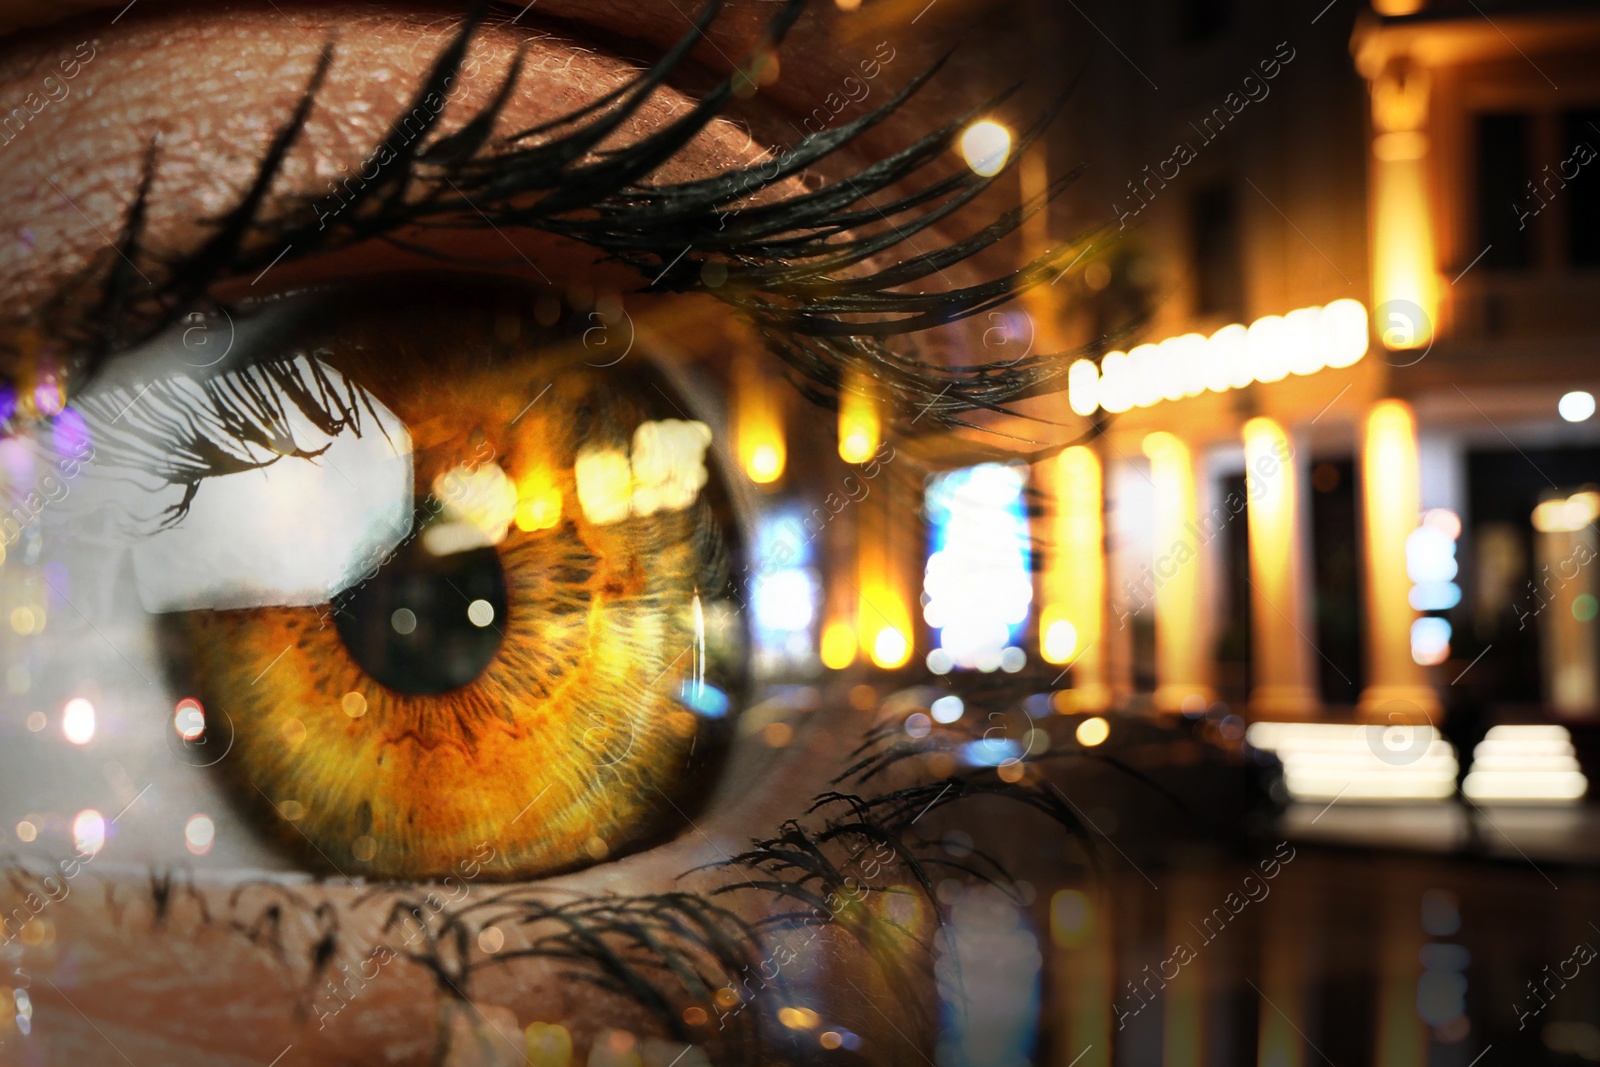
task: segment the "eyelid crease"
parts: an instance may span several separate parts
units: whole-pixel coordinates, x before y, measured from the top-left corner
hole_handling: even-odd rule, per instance
[[[897,235],[840,236],[869,219],[867,210],[845,210],[863,198],[861,183],[880,191],[918,172],[948,147],[959,128],[948,124],[899,154],[819,190],[746,209],[741,241],[719,241],[704,254],[694,252],[692,237],[724,226],[739,202],[792,174],[782,163],[769,175],[762,164],[675,186],[638,185],[725,109],[737,72],[661,131],[590,161],[601,139],[644,103],[687,53],[696,32],[624,87],[553,123],[512,134],[503,144],[576,122],[575,129],[552,141],[480,155],[521,68],[518,60],[488,105],[456,132],[423,142],[438,128],[451,81],[484,14],[479,0],[433,64],[404,118],[422,113],[422,130],[398,145],[400,120],[377,150],[397,161],[352,195],[329,225],[310,198],[285,224],[256,220],[260,191],[270,186],[306,120],[332,50],[326,45],[293,117],[275,136],[249,191],[199,253],[165,267],[157,300],[131,300],[126,268],[112,266],[89,337],[79,328],[76,381],[121,349],[151,335],[184,309],[204,304],[206,291],[223,277],[244,276],[295,248],[295,260],[376,237],[396,244],[404,227],[525,227],[574,238],[656,277],[646,289],[708,292],[754,320],[772,352],[787,364],[807,398],[832,407],[848,373],[864,373],[874,381],[893,423],[908,432],[969,424],[960,416],[1060,388],[1071,359],[1107,351],[1125,330],[1072,351],[969,366],[942,365],[894,351],[885,338],[925,331],[990,309],[1073,268],[1106,244],[1104,225],[1051,250],[1021,269],[981,284],[934,294],[906,294],[895,289],[990,247],[1063,190],[1077,172],[1059,179],[1042,195],[953,246],[862,277],[836,275],[936,223],[998,179],[963,174],[890,204],[893,213],[909,212],[951,193],[954,202],[889,227]],[[792,152],[797,161],[819,162],[891,112],[937,69],[937,64],[894,100],[839,129],[805,136]],[[153,145],[117,251],[136,273],[149,186],[160,158]],[[808,0],[787,0],[757,49],[777,46]],[[1019,150],[1037,138],[1065,98],[1065,92],[1020,136]],[[713,287],[701,275],[715,263],[726,268],[728,283]],[[682,221],[666,228],[656,214],[669,200]],[[723,0],[709,0],[699,18],[708,26]],[[685,229],[692,231],[688,249],[678,243]]]

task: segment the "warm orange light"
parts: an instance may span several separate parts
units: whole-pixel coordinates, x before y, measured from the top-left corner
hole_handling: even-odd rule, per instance
[[[1154,697],[1157,708],[1179,710],[1187,697],[1197,696],[1209,701],[1211,693],[1205,682],[1207,655],[1203,633],[1204,611],[1201,590],[1201,547],[1194,532],[1198,527],[1195,468],[1192,452],[1182,440],[1169,432],[1159,431],[1145,436],[1141,447],[1151,462],[1151,480],[1154,486],[1154,555],[1152,569],[1156,583],[1154,602],[1157,688]]]
[[[992,177],[1003,169],[1010,156],[1012,141],[1011,132],[993,120],[982,120],[971,125],[962,134],[960,145],[963,157],[969,167],[980,176]]]
[[[1426,120],[1429,88],[1426,75],[1412,68],[1394,67],[1374,81],[1371,93],[1376,134],[1373,144],[1373,239],[1374,303],[1379,313],[1375,328],[1384,345],[1393,351],[1423,348],[1431,342],[1439,304],[1434,247],[1428,193]]]
[[[1409,602],[1411,583],[1407,568],[1406,541],[1418,524],[1420,510],[1420,468],[1415,418],[1408,404],[1396,399],[1386,399],[1373,406],[1366,422],[1362,452],[1363,512],[1367,622],[1366,631],[1370,682],[1361,700],[1362,710],[1379,715],[1390,700],[1403,699],[1425,711],[1437,708],[1437,696],[1426,684],[1426,674],[1411,658],[1411,626],[1418,614]]]
[[[1098,368],[1088,358],[1075,361],[1068,370],[1068,404],[1076,414],[1086,417],[1101,409],[1113,413],[1199,395],[1206,391],[1221,392],[1258,382],[1278,382],[1291,373],[1307,375],[1328,367],[1345,368],[1360,360],[1368,348],[1367,310],[1356,300],[1344,297],[1329,304],[1295,309],[1284,316],[1264,315],[1249,326],[1230,323],[1207,337],[1192,332],[1105,355]]]
[[[847,463],[865,463],[877,452],[881,438],[881,426],[876,402],[866,382],[858,381],[839,396],[838,438],[840,455]]]
[[[913,626],[912,605],[916,596],[915,565],[920,558],[920,537],[914,530],[908,531],[903,520],[908,502],[894,500],[897,490],[892,483],[882,480],[883,492],[876,491],[860,505],[857,544],[858,575],[854,586],[858,592],[855,616],[860,653],[882,669],[895,669],[908,662],[913,652]]]
[[[871,657],[874,664],[882,669],[894,669],[902,666],[910,659],[911,651],[910,643],[904,631],[894,626],[882,626],[877,632],[873,640]]]
[[[1045,546],[1043,575],[1041,580],[1040,654],[1048,663],[1073,665],[1077,707],[1103,708],[1109,697],[1103,675],[1102,615],[1106,583],[1103,517],[1103,478],[1100,458],[1092,448],[1074,445],[1043,465],[1040,481],[1048,496],[1047,527],[1041,540]]]
[[[752,481],[762,484],[771,483],[781,476],[785,467],[785,456],[782,448],[772,445],[762,445],[752,453],[747,466],[747,472]]]
[[[559,523],[562,511],[562,499],[560,490],[550,472],[543,470],[538,470],[520,480],[517,492],[518,500],[515,515],[515,522],[518,529],[527,532],[553,528]]]
[[[735,448],[740,466],[750,480],[758,484],[770,484],[781,478],[787,465],[781,387],[769,378],[755,360],[742,357],[735,362],[733,395]]]
[[[822,635],[820,653],[824,666],[832,670],[841,670],[847,668],[855,661],[858,639],[854,627],[847,622],[835,621],[826,626]]]
[[[1303,714],[1317,705],[1307,646],[1295,631],[1306,629],[1297,526],[1300,520],[1298,474],[1291,440],[1283,425],[1267,417],[1248,419],[1243,428],[1244,453],[1247,476],[1247,528],[1252,624],[1252,707],[1264,713]]]
[[[1075,732],[1075,736],[1078,742],[1085,747],[1096,747],[1109,738],[1109,724],[1105,718],[1098,716],[1094,716],[1085,719],[1079,724]]]
[[[1068,378],[1069,403],[1074,413],[1086,417],[1092,415],[1099,406],[1099,373],[1095,364],[1089,359],[1079,359],[1070,366]]]
[[[1051,608],[1045,613],[1041,628],[1041,654],[1046,661],[1055,664],[1067,664],[1081,644],[1077,629],[1069,619],[1062,617],[1061,608]]]

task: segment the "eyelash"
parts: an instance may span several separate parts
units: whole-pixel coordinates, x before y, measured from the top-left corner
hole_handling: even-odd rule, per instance
[[[747,851],[710,866],[734,873],[734,880],[707,893],[671,892],[631,897],[597,897],[552,904],[536,889],[512,889],[457,908],[432,908],[441,919],[409,959],[431,971],[446,994],[469,995],[472,973],[522,957],[562,960],[577,965],[566,977],[627,997],[653,1014],[675,1039],[690,1043],[705,1038],[684,1025],[684,1005],[711,1007],[719,1040],[730,1040],[741,1054],[758,1047],[768,1056],[792,1034],[768,1027],[760,1010],[746,1018],[743,1011],[770,987],[779,992],[768,1008],[784,1003],[783,951],[795,957],[780,935],[822,925],[840,927],[891,972],[914,962],[886,946],[879,925],[899,926],[894,919],[865,910],[852,916],[834,900],[887,889],[873,881],[881,865],[860,863],[869,849],[900,866],[938,916],[933,869],[945,869],[991,885],[1024,904],[1005,865],[977,849],[964,862],[937,856],[937,843],[913,841],[912,825],[928,813],[979,797],[1003,798],[1038,811],[1083,845],[1091,867],[1099,868],[1088,831],[1068,805],[1034,781],[1011,783],[979,770],[940,777],[868,797],[852,792],[899,762],[975,740],[976,731],[951,727],[908,745],[898,722],[874,729],[855,753],[859,761],[833,781],[836,788],[816,796],[803,819],[829,812],[817,828],[787,819],[772,838],[754,841]],[[469,960],[473,931],[488,924],[535,929],[552,923],[556,931],[533,938],[528,948],[503,951],[481,962]],[[753,924],[717,902],[720,897],[748,892],[765,893],[775,902],[793,902],[799,910],[774,913]],[[390,909],[386,930],[421,912],[420,902],[403,900]],[[723,989],[744,990],[737,1003],[718,1012],[716,994]],[[841,863],[827,855],[825,847],[850,842],[853,846]],[[334,952],[323,948],[323,963],[312,963],[318,975]],[[1052,749],[1029,762],[1068,755]],[[912,989],[910,982],[891,982],[891,988]],[[852,868],[865,876],[856,885]]]
[[[963,172],[869,210],[848,209],[912,177],[949,151],[965,122],[1004,101],[1006,93],[939,128],[888,159],[819,189],[740,210],[737,205],[834,154],[892,114],[939,71],[936,63],[879,108],[845,125],[804,137],[777,167],[769,162],[670,187],[637,185],[671,156],[661,145],[687,142],[725,107],[736,75],[721,83],[692,114],[653,136],[593,159],[590,149],[669,77],[722,3],[710,0],[693,31],[664,59],[622,88],[562,121],[507,138],[487,156],[493,126],[520,73],[520,57],[488,106],[456,132],[421,147],[443,110],[396,152],[396,159],[330,216],[309,199],[292,222],[258,221],[260,204],[312,109],[333,56],[327,47],[290,121],[276,133],[249,191],[198,253],[166,266],[155,294],[137,289],[145,215],[160,156],[153,145],[109,269],[100,280],[64,287],[40,317],[71,345],[70,379],[85,381],[117,354],[153,337],[188,310],[209,305],[205,294],[217,280],[258,271],[288,243],[303,257],[374,237],[402,244],[397,234],[409,226],[489,226],[540,229],[578,239],[655,279],[644,291],[707,292],[749,318],[810,400],[832,407],[848,376],[864,375],[893,413],[921,413],[919,430],[963,425],[962,416],[1059,388],[1071,360],[1108,351],[1122,331],[1073,351],[957,368],[928,363],[893,349],[887,342],[981,313],[1088,260],[1110,240],[1105,227],[1083,233],[1018,270],[977,286],[927,295],[896,291],[996,244],[1071,182],[1077,170],[1055,182],[1044,199],[1011,210],[973,236],[874,274],[851,275],[868,257],[887,253],[967,205],[996,179]],[[447,914],[418,960],[447,982],[452,974],[436,945],[465,938],[469,913],[485,907],[521,908],[524,921],[556,920],[571,933],[546,954],[598,967],[602,983],[656,1007],[669,1029],[690,1040],[659,979],[696,974],[701,995],[759,964],[762,932],[715,903],[715,896],[748,889],[737,882],[706,896],[678,893],[552,906],[513,891]],[[868,797],[836,790],[817,797],[808,815],[844,807],[849,813],[810,830],[793,820],[725,865],[757,874],[801,870],[798,883],[776,878],[766,886],[777,898],[813,903],[842,888],[844,874],[820,846],[849,840],[889,845],[932,898],[932,886],[906,836],[911,814],[997,792],[1040,809],[1077,836],[1085,837],[1073,814],[1041,788],[992,781],[976,772]],[[282,417],[241,401],[258,388],[268,388],[306,415],[361,432],[358,400],[291,378],[293,366],[267,363],[241,372],[237,383],[211,392],[215,421],[244,446],[273,434]],[[412,114],[455,73],[487,5],[477,2],[404,114]],[[889,746],[884,732],[867,739],[871,754],[845,776],[857,787],[921,747]],[[169,461],[163,476],[193,492],[202,478],[231,471],[193,453]],[[313,978],[319,980],[336,953],[336,916],[322,904],[313,911],[324,936],[311,947]],[[644,966],[603,949],[602,934],[645,946],[681,939],[688,948],[661,949]],[[283,906],[275,905],[251,924],[233,924],[244,935],[272,942]],[[788,0],[766,33],[775,47],[807,1]],[[129,430],[129,450],[171,443],[170,435]],[[1042,131],[1053,107],[1018,137],[1018,156]],[[712,288],[701,280],[711,263],[726,268],[726,281]],[[522,141],[570,127],[563,136],[525,148]],[[164,901],[173,887],[152,878],[152,894]],[[979,875],[1002,885],[1007,876],[995,865]],[[792,926],[796,917],[778,915],[763,928]],[[312,904],[290,897],[288,905],[313,914]],[[518,205],[531,192],[544,194],[534,205]],[[416,186],[429,192],[405,203]]]
[[[960,367],[937,365],[894,350],[886,341],[977,315],[1087,260],[1111,240],[1105,225],[1076,236],[1018,270],[967,288],[921,294],[897,290],[991,247],[1070,184],[1079,170],[1059,178],[1044,197],[1016,208],[963,240],[867,275],[849,273],[870,257],[890,252],[967,204],[999,177],[963,172],[879,206],[867,198],[910,179],[949,150],[965,124],[1009,97],[1003,93],[851,177],[762,205],[740,208],[739,204],[834,154],[886,119],[939,72],[941,59],[874,111],[833,129],[808,134],[783,158],[671,186],[641,184],[725,109],[740,72],[725,79],[688,114],[642,140],[600,152],[595,146],[652,97],[719,13],[723,0],[708,0],[696,25],[661,61],[599,100],[557,121],[494,140],[491,132],[523,69],[519,54],[488,104],[455,132],[428,140],[447,108],[448,95],[488,5],[478,0],[383,143],[367,157],[383,164],[328,212],[310,197],[280,222],[256,217],[319,96],[334,53],[328,44],[290,119],[274,135],[245,194],[196,253],[171,264],[151,264],[140,248],[160,147],[152,145],[112,263],[101,282],[66,284],[40,315],[50,334],[67,340],[71,381],[87,380],[115,354],[148,340],[188,310],[208,305],[206,293],[218,280],[259,270],[292,245],[296,260],[373,238],[427,253],[397,236],[408,227],[538,229],[579,240],[653,278],[643,292],[707,292],[750,319],[806,398],[832,408],[849,378],[866,378],[901,430],[914,412],[921,431],[967,424],[961,416],[1060,388],[1071,360],[1107,351],[1124,329],[1073,351]],[[778,44],[809,0],[788,0],[768,26],[756,56]],[[1065,92],[1018,137],[1013,159],[1033,144],[1065,97]],[[141,259],[164,278],[152,294],[136,287]],[[241,422],[241,411],[223,406],[214,413],[217,422]],[[727,278],[714,287],[703,279],[709,268]],[[407,119],[421,128],[403,135]]]

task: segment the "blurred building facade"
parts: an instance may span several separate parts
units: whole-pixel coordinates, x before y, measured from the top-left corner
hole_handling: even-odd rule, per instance
[[[1487,721],[1578,721],[1600,716],[1600,583],[1593,578],[1600,477],[1600,314],[1600,11],[1588,4],[1379,1],[1375,7],[1220,0],[1169,0],[1162,15],[1128,5],[1085,14],[1081,34],[1095,45],[1082,94],[1057,135],[1013,168],[1024,196],[1084,159],[1091,165],[1077,189],[1023,235],[1030,248],[1110,220],[1110,251],[1023,304],[1031,344],[1080,344],[1142,318],[1124,348],[1074,368],[1071,392],[1028,408],[1082,442],[1010,479],[997,471],[921,491],[939,513],[925,539],[908,535],[886,492],[827,521],[846,546],[801,564],[821,576],[806,611],[793,614],[789,648],[827,663],[995,670],[1043,661],[1066,671],[1070,708],[1194,711],[1222,704],[1250,720],[1441,723],[1447,704]],[[839,436],[867,501],[880,431],[860,397],[843,403]],[[1022,501],[1031,506],[1032,538],[1016,552],[1010,524]],[[961,508],[982,498],[1002,520],[961,528]],[[1012,595],[1017,567],[1034,572],[1031,601]],[[995,551],[963,556],[986,528]],[[905,542],[886,553],[875,529]]]
[[[780,519],[812,551],[769,553],[771,589],[810,588],[771,599],[797,673],[864,664],[907,672],[1029,671],[1057,711],[1085,714],[1080,745],[1117,744],[1100,712],[1206,716],[1220,739],[1278,752],[1291,798],[1290,838],[1449,854],[1449,860],[1304,861],[1260,913],[1251,944],[1207,952],[1138,1026],[1123,1027],[1128,992],[1205,918],[1190,909],[1232,886],[1178,869],[1158,876],[1180,888],[1161,897],[1141,869],[1110,891],[1063,889],[1052,898],[1050,1011],[1067,1025],[1047,1061],[1064,1065],[1354,1062],[1471,1065],[1490,1044],[1526,1064],[1600,1059],[1600,1029],[1589,1015],[1552,1016],[1526,1031],[1504,1008],[1545,962],[1519,914],[1575,932],[1588,914],[1565,898],[1526,908],[1548,879],[1527,858],[1526,885],[1475,904],[1483,868],[1453,867],[1457,809],[1441,802],[1373,815],[1358,802],[1444,801],[1462,784],[1473,803],[1524,805],[1493,828],[1541,827],[1561,863],[1588,864],[1569,844],[1593,823],[1550,821],[1548,809],[1590,793],[1573,747],[1600,722],[1600,542],[1600,417],[1600,6],[1559,3],[1168,0],[1152,5],[1085,5],[1080,35],[1094,47],[1081,96],[1050,143],[1017,161],[1016,186],[1026,197],[1086,159],[1091,166],[1072,194],[1024,235],[1022,255],[1107,222],[1115,241],[1103,255],[994,320],[984,338],[1062,349],[1142,321],[1117,349],[1073,368],[1068,393],[1027,403],[1024,417],[990,426],[1024,440],[1060,429],[1035,462],[967,464],[912,482],[858,388],[842,407],[837,435],[850,475],[794,471],[795,486],[832,488]],[[791,424],[789,456],[810,455],[794,442],[819,428]],[[1468,983],[1462,942],[1481,960]]]
[[[1152,317],[1140,343],[1074,378],[1073,410],[1103,423],[1104,434],[1066,462],[1101,466],[1105,536],[1101,557],[1056,554],[1069,581],[1103,565],[1108,596],[1098,647],[1063,639],[1047,658],[1071,662],[1092,703],[1143,698],[1168,711],[1224,700],[1255,718],[1438,719],[1444,696],[1515,718],[1586,718],[1600,711],[1592,573],[1600,433],[1592,416],[1600,347],[1600,167],[1600,80],[1594,68],[1600,12],[1577,4],[1381,4],[1379,10],[1237,10],[1224,3],[1177,3],[1169,40],[1128,27],[1121,85],[1082,133],[1118,176],[1106,183],[1124,241],[1085,281],[1091,291],[1079,336],[1142,304]],[[1363,355],[1347,345],[1353,302],[1365,310],[1371,337]],[[1096,633],[1096,620],[1069,619],[1079,633]]]
[[[1257,718],[1439,719],[1442,691],[1513,717],[1587,717],[1599,711],[1591,559],[1600,450],[1588,400],[1598,382],[1600,181],[1588,167],[1600,146],[1595,65],[1600,12],[1578,5],[1381,4],[1377,12],[1285,7],[1250,12],[1198,1],[1175,6],[1171,41],[1129,31],[1120,93],[1089,137],[1128,171],[1111,207],[1131,232],[1106,275],[1087,277],[1123,305],[1114,272],[1151,308],[1153,345],[1112,354],[1075,383],[1074,410],[1112,416],[1093,451],[1105,474],[1107,618],[1101,648],[1072,648],[1115,694],[1147,694],[1162,709],[1221,699]],[[1332,326],[1309,310],[1354,302],[1367,311],[1371,345],[1353,364],[1345,351],[1314,352]]]

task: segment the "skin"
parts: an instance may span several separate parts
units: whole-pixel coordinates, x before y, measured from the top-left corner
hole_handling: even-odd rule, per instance
[[[263,147],[299,99],[323,40],[338,39],[336,66],[264,212],[296,196],[314,195],[371,151],[451,30],[439,11],[397,5],[167,5],[145,0],[111,25],[120,3],[72,5],[88,13],[72,26],[45,25],[69,13],[63,4],[0,3],[0,27],[37,26],[0,49],[0,101],[18,100],[77,42],[91,36],[97,53],[73,83],[72,106],[47,107],[5,152],[0,172],[0,234],[30,229],[32,242],[0,242],[0,328],[24,325],[42,296],[108,257],[106,237],[122,226],[151,136],[161,133],[161,166],[152,192],[148,247],[159,255],[178,255],[206,237],[204,223],[236,202]],[[319,1020],[318,996],[339,961],[354,969],[381,949],[403,949],[382,924],[398,903],[421,900],[427,888],[377,887],[267,876],[241,895],[202,879],[158,902],[145,869],[86,866],[66,898],[48,907],[56,946],[24,949],[20,961],[31,981],[37,1032],[50,1043],[50,1063],[266,1064],[288,1047],[281,1063],[507,1063],[530,1022],[562,1023],[573,1035],[579,1064],[603,1028],[658,1035],[661,1027],[630,1001],[570,980],[561,965],[536,959],[477,970],[454,987],[409,958],[397,957],[331,1020]],[[732,756],[720,794],[691,831],[659,848],[512,890],[553,900],[722,887],[740,881],[729,871],[694,871],[773,833],[841,772],[870,717],[832,693],[816,713],[792,716],[799,728],[792,744],[777,750],[748,739]],[[510,131],[553,119],[625,80],[635,67],[616,56],[659,55],[688,25],[673,3],[567,3],[556,0],[516,27],[491,27],[473,45],[483,73],[465,92],[462,112],[485,101],[518,48],[528,48],[527,72],[500,125]],[[884,35],[895,34],[895,86],[937,54],[945,35],[896,26],[861,28],[821,6],[798,27],[781,53],[782,74],[742,109],[758,137],[729,122],[717,122],[657,175],[675,181],[754,160],[790,114],[808,112]],[[930,1055],[936,1004],[927,960],[911,955],[915,983],[897,988],[854,938],[828,927],[811,947],[823,976],[810,1001],[831,1025],[862,1034],[872,1063],[921,1063]],[[899,119],[854,147],[858,158],[874,158],[981,97],[969,79],[984,56],[975,51]],[[770,10],[746,3],[729,12],[693,58],[705,72],[721,73],[747,52]],[[271,284],[284,287],[366,269],[422,265],[388,248],[359,248],[313,261],[286,262]],[[1046,823],[1012,819],[995,844],[1020,876],[1046,886],[1059,875],[1034,844]],[[515,243],[537,272],[560,278],[595,271],[591,255],[549,238],[518,233]],[[666,88],[624,134],[636,137],[691,106],[691,97]],[[442,247],[506,256],[494,232],[439,237]],[[245,935],[289,895],[274,951]],[[771,913],[771,896],[746,892],[721,899],[749,920]],[[339,942],[334,963],[317,967],[313,946],[335,925]],[[452,907],[488,900],[506,888],[473,883]],[[960,823],[979,832],[990,812],[970,805]],[[0,897],[9,912],[21,891],[14,882]],[[701,1042],[717,1049],[714,1016]],[[913,932],[930,936],[925,909]]]

